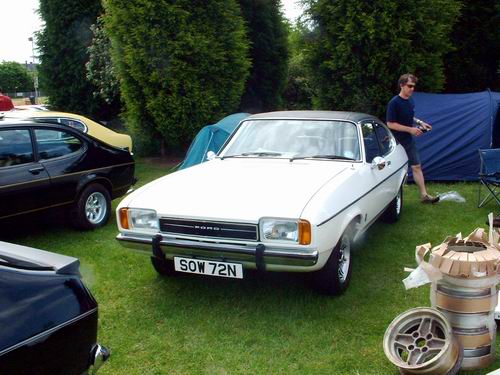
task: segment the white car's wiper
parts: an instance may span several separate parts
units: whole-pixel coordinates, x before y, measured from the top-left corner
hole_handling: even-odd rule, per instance
[[[297,156],[290,158],[290,161],[298,160],[303,159],[328,159],[335,160],[333,159],[342,160],[350,160],[352,161],[356,160],[356,159],[340,155],[325,154],[321,154],[319,155]]]
[[[227,158],[239,157],[254,156],[264,157],[267,156],[280,156],[283,154],[276,152],[245,152],[245,153],[230,155],[221,157],[221,160]]]

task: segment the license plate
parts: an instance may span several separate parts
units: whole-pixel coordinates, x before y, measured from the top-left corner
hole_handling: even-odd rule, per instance
[[[199,274],[222,277],[243,279],[243,268],[241,264],[235,263],[220,262],[178,257],[174,257],[174,265],[176,271],[190,273]]]

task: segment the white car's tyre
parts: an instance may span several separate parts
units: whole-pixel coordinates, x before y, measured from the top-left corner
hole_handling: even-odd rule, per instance
[[[315,289],[327,295],[341,295],[347,288],[350,281],[352,270],[351,252],[352,248],[352,240],[350,232],[348,228],[343,234],[338,242],[332,251],[330,256],[323,268],[315,273],[313,280]]]
[[[401,186],[396,197],[394,198],[384,212],[381,218],[385,222],[389,223],[393,223],[399,220],[402,211],[403,205],[403,186]]]

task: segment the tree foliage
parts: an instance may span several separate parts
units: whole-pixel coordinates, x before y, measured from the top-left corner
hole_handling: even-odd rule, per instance
[[[285,90],[283,95],[285,108],[292,110],[307,110],[312,108],[312,102],[313,90],[310,78],[310,73],[307,68],[305,52],[305,46],[311,32],[302,22],[298,21],[295,25],[291,26],[289,32],[288,41],[290,56],[288,68],[288,76]]]
[[[121,83],[121,94],[126,106],[127,125],[136,136],[142,136],[142,142],[164,140],[166,145],[172,147],[178,146],[185,147],[202,126],[216,121],[237,109],[249,70],[248,50],[243,21],[236,0],[222,0],[204,1],[180,0],[173,2],[138,0],[109,0],[105,2],[106,12],[105,24],[112,41],[112,59]]]
[[[489,88],[496,91],[500,90],[500,73],[498,69],[500,61],[500,0],[462,0],[463,6],[459,21],[455,26],[451,35],[451,40],[456,49],[445,57],[446,84],[445,88],[447,92],[460,92],[481,91]]]
[[[95,24],[90,27],[93,34],[91,45],[88,48],[89,56],[89,60],[86,64],[87,74],[87,79],[90,80],[97,90],[94,92],[94,96],[100,97],[109,104],[118,101],[119,95],[119,81],[111,60],[111,42],[104,30],[104,21],[101,15]]]
[[[385,112],[385,106],[392,93],[397,92],[396,79],[403,73],[412,72],[421,78],[419,82],[419,89],[427,91],[438,91],[444,86],[443,57],[451,48],[449,37],[452,27],[459,14],[460,5],[458,0],[420,0],[416,1],[378,0],[358,2],[346,0],[305,0],[315,35],[307,47],[308,60],[315,89],[315,106],[322,109],[353,110],[369,112],[382,116]]]
[[[7,92],[12,93],[18,91],[34,91],[34,83],[33,79],[24,65],[16,62],[3,61],[0,65],[0,86],[4,93]]]
[[[271,0],[267,1],[257,0],[239,0],[243,16],[245,20],[250,42],[250,56],[252,65],[240,106],[243,111],[250,112],[257,112],[275,110],[283,105],[282,94],[286,84],[288,59],[287,36],[287,28],[280,7],[280,0]]]
[[[39,56],[41,63],[39,71],[41,80],[46,93],[49,97],[50,103],[54,108],[62,109],[72,112],[87,114],[97,114],[101,108],[102,103],[93,97],[94,86],[86,79],[85,63],[89,60],[87,50],[92,38],[90,27],[96,20],[102,9],[100,0],[40,0],[40,13],[45,25],[37,37],[37,43],[39,47]]]
[[[94,88],[93,95],[106,103],[108,110],[106,114],[106,118],[112,118],[117,116],[121,112],[120,89],[120,85],[111,58],[111,42],[109,38],[105,33],[104,28],[104,20],[102,16],[99,16],[96,23],[91,26],[91,30],[93,35],[92,41],[88,49],[89,59],[86,65],[86,77],[92,84]]]

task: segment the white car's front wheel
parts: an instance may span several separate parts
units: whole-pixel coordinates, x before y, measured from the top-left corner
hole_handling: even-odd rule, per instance
[[[330,295],[341,295],[347,288],[350,281],[352,268],[351,255],[352,240],[351,239],[350,231],[346,230],[334,248],[325,266],[314,275],[314,285],[316,289],[323,293]]]

